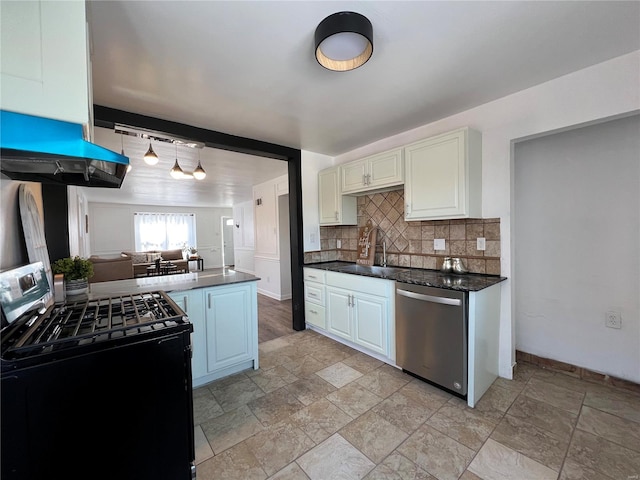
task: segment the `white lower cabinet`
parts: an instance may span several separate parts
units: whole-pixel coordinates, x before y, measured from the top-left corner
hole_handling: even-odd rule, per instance
[[[395,333],[395,285],[393,281],[362,276],[305,268],[305,305],[306,323],[320,329],[338,340],[343,339],[349,344],[355,347],[363,347],[363,351],[378,354],[393,363],[395,362],[395,344],[393,340]],[[322,294],[322,305],[316,299],[319,287],[325,288]],[[321,321],[317,321],[321,314]]]
[[[194,327],[192,338],[192,369],[193,385],[196,387],[228,375],[250,368],[258,369],[257,296],[256,282],[244,282],[244,283],[175,292],[170,293],[171,297],[187,314]]]

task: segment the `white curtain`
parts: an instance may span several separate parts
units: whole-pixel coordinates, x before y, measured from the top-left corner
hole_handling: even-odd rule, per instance
[[[157,213],[135,212],[134,217],[135,241],[135,251],[165,250],[189,247],[196,247],[195,214],[165,213]]]

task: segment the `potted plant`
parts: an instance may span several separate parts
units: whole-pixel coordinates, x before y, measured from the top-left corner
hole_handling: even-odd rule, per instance
[[[93,264],[88,259],[84,259],[78,256],[73,257],[69,257],[56,260],[52,265],[52,272],[55,274],[60,274],[64,275],[65,283],[65,288],[67,295],[77,295],[86,293],[88,289],[88,278],[92,277],[94,273],[93,268]]]

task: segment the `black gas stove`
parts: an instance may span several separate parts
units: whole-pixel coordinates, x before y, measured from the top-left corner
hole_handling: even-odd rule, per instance
[[[82,298],[55,305],[47,303],[48,283],[41,264],[37,263],[9,272],[0,273],[0,298],[4,320],[1,335],[1,466],[3,479],[185,479],[195,479],[190,336],[193,328],[186,315],[165,293],[160,291],[95,299]]]

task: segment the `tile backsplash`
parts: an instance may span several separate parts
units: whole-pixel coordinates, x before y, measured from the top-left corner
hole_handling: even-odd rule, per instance
[[[383,240],[386,244],[387,264],[391,266],[406,266],[430,269],[439,269],[445,256],[460,257],[469,271],[475,273],[500,274],[500,218],[482,219],[458,219],[408,222],[404,220],[404,190],[389,191],[357,197],[358,226],[330,226],[320,227],[321,251],[304,253],[304,263],[339,260],[352,262],[356,261],[358,229],[370,219],[374,225],[378,227],[378,237],[376,246],[375,265],[382,262]],[[445,239],[445,250],[434,251],[434,239]],[[486,241],[486,250],[480,251],[476,249],[478,237],[484,237]],[[336,246],[340,239],[341,247]]]

